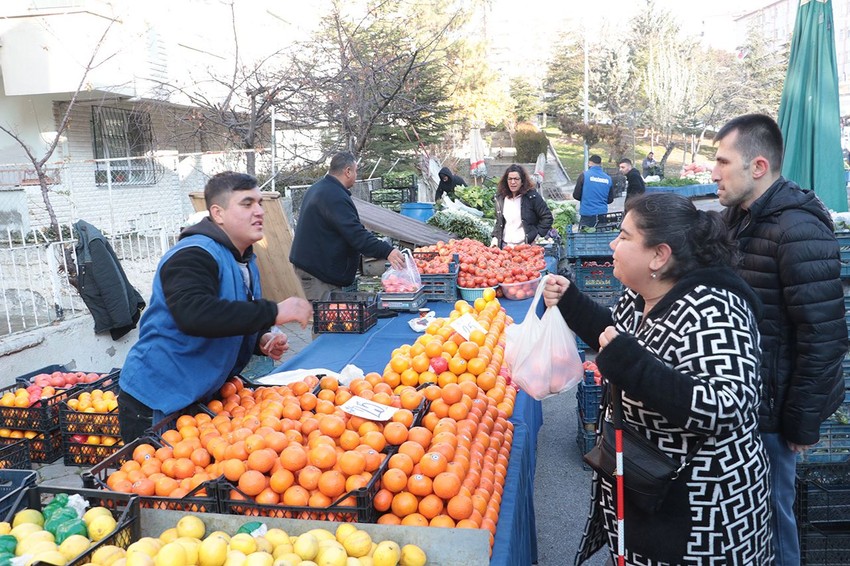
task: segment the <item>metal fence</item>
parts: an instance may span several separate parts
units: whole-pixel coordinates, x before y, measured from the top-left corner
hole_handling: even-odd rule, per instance
[[[23,332],[89,313],[77,289],[77,259],[75,250],[76,240],[66,235],[74,232],[68,227],[62,230],[65,236],[54,242],[39,242],[40,232],[33,231],[30,240],[34,238],[36,243],[21,242],[17,234],[7,230],[0,245],[0,336]],[[145,298],[149,295],[153,274],[160,258],[176,241],[180,227],[172,226],[107,236],[130,281]]]

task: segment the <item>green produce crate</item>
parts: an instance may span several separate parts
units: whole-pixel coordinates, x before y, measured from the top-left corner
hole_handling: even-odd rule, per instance
[[[57,495],[63,493],[70,496],[76,494],[84,498],[91,507],[101,506],[110,509],[116,522],[116,526],[112,533],[94,543],[84,552],[71,560],[66,564],[73,566],[90,563],[92,555],[102,546],[114,545],[125,549],[141,536],[139,501],[136,495],[88,489],[37,485],[21,490],[9,513],[5,517],[5,521],[11,522],[15,513],[26,508],[40,510]]]

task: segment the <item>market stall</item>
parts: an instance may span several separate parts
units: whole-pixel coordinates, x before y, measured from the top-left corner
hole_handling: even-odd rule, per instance
[[[515,425],[512,450],[490,565],[533,563],[537,558],[536,531],[533,498],[537,435],[542,422],[542,403],[519,391],[511,420]],[[351,363],[366,372],[381,370],[388,361],[392,350],[402,344],[414,342],[418,334],[409,327],[408,320],[416,315],[401,312],[397,317],[379,320],[375,326],[364,334],[323,334],[318,336],[313,343],[276,369],[275,373],[300,369],[320,368],[338,372]],[[531,299],[520,301],[502,301],[505,311],[515,319],[522,319],[529,307]],[[436,316],[447,316],[453,305],[445,302],[428,302],[427,307],[435,312]]]

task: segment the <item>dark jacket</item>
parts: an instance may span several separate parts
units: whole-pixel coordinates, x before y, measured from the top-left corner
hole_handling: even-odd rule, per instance
[[[466,182],[458,175],[454,175],[448,167],[443,167],[439,172],[439,177],[440,181],[437,188],[435,196],[435,200],[439,201],[444,193],[453,198],[455,195],[455,186],[467,186]]]
[[[627,184],[626,195],[626,201],[639,195],[645,193],[646,189],[645,181],[637,169],[632,167],[626,175]]]
[[[765,314],[760,324],[762,359],[762,404],[760,410],[760,431],[779,432],[792,443],[809,445],[818,441],[820,424],[836,410],[845,397],[841,363],[849,347],[840,274],[839,249],[829,214],[816,195],[781,177],[746,211],[736,207],[724,211],[725,220],[737,238],[743,258],[740,273],[762,299]]]
[[[113,249],[101,231],[85,221],[81,220],[74,224],[78,239],[75,250],[78,264],[78,278],[77,287],[95,322],[95,334],[109,331],[114,340],[119,339],[135,328],[145,303],[138,291],[131,285]]]
[[[289,259],[292,264],[324,282],[341,287],[352,285],[362,255],[371,258],[386,259],[393,249],[390,244],[379,239],[362,225],[350,192],[333,176],[327,175],[309,187],[303,198]]]
[[[553,224],[553,217],[543,197],[535,190],[530,190],[522,195],[520,214],[527,243],[533,243],[538,236],[545,237],[548,233]],[[491,237],[498,238],[498,244],[500,248],[504,245],[503,239],[504,227],[506,221],[503,214],[504,204],[504,197],[497,194],[495,204],[496,212],[495,216],[496,222]]]

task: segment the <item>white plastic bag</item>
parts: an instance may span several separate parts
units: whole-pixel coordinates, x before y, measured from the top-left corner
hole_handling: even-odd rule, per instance
[[[583,369],[577,348],[574,334],[568,327],[561,314],[556,306],[548,307],[541,318],[537,316],[536,311],[548,276],[542,279],[538,286],[533,300],[523,322],[506,327],[505,362],[510,370],[512,382],[538,401],[579,384],[583,377]]]
[[[385,271],[381,278],[382,287],[384,292],[391,293],[414,293],[422,286],[420,274],[410,250],[406,249],[402,251],[405,257],[405,267],[401,270],[397,270],[391,266]]]

